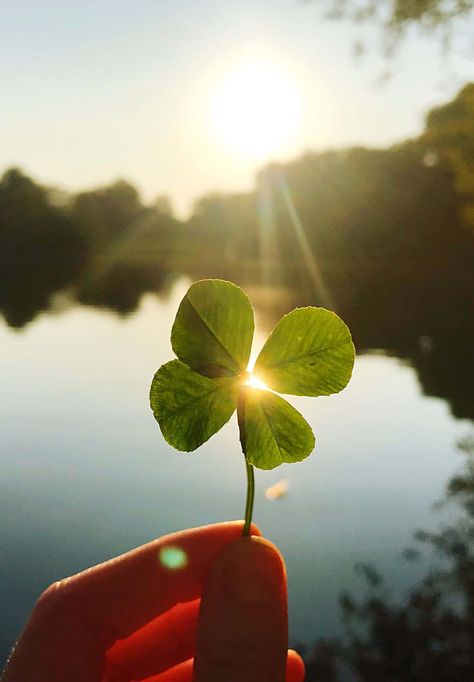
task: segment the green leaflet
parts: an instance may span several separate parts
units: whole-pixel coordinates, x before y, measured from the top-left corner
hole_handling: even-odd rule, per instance
[[[255,364],[254,373],[274,390],[286,394],[313,396],[328,395],[341,391],[347,384],[351,376],[355,356],[355,352],[348,327],[335,313],[322,308],[307,307],[293,310],[279,321],[266,342]]]
[[[180,304],[172,330],[171,339],[173,350],[179,359],[193,369],[206,376],[229,376],[246,370],[249,360],[254,328],[253,310],[247,297],[241,289],[232,283],[221,280],[203,280],[192,285]]]
[[[272,469],[285,462],[289,463],[301,461],[311,453],[315,445],[315,440],[312,430],[301,414],[284,399],[268,391],[244,387],[244,394],[239,411],[239,419],[243,449],[249,462],[261,469]]]
[[[193,451],[215,434],[229,420],[237,405],[239,386],[234,378],[223,378],[211,379],[195,372],[177,359],[164,365],[155,373],[150,392],[150,402],[154,415],[160,426],[163,436],[169,444],[181,451]]]

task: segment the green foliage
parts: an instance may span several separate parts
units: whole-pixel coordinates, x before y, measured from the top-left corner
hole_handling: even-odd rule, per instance
[[[261,469],[272,469],[281,464],[301,461],[311,454],[315,445],[315,439],[311,428],[302,415],[285,400],[271,392],[248,387],[245,392],[245,399],[242,418],[244,428],[245,440],[243,445],[248,461],[255,466]]]
[[[173,327],[171,337],[172,348],[179,359],[193,369],[207,376],[232,375],[246,370],[249,360],[254,329],[253,311],[247,297],[239,287],[221,280],[202,280],[190,288],[180,304]]]
[[[362,21],[384,22],[387,27],[400,30],[407,25],[417,23],[428,29],[432,29],[449,23],[461,16],[465,16],[471,13],[474,5],[473,0],[340,0],[331,0],[333,18],[342,18],[346,17]]]
[[[351,376],[354,357],[354,350],[349,330],[342,320],[334,313],[322,308],[307,307],[294,310],[283,317],[274,329],[262,350],[255,365],[255,373],[260,376],[270,388],[285,394],[313,396],[329,395],[340,391],[345,387]]]
[[[375,25],[383,30],[385,41],[389,43],[385,49],[389,52],[404,38],[411,27],[418,26],[426,33],[431,34],[440,33],[445,46],[449,46],[454,38],[463,36],[459,19],[466,19],[471,16],[474,8],[474,0],[325,0],[324,7],[330,19],[341,20],[347,20]]]
[[[221,280],[203,280],[192,285],[180,304],[171,335],[172,347],[179,359],[163,365],[156,373],[151,386],[150,403],[155,417],[167,442],[178,450],[189,451],[196,449],[224,425],[237,407],[242,448],[248,462],[262,469],[272,469],[284,462],[296,462],[306,458],[314,448],[315,440],[310,427],[300,414],[283,399],[268,390],[257,389],[249,385],[247,368],[254,329],[253,310],[244,292],[234,284]],[[299,395],[328,395],[342,390],[350,379],[355,353],[348,328],[336,314],[321,308],[307,308],[294,310],[280,321],[267,341],[256,363],[256,373],[276,390]]]
[[[454,100],[440,107],[432,109],[427,117],[426,128],[422,141],[432,153],[449,167],[453,173],[455,188],[460,200],[461,215],[466,226],[474,231],[474,83],[468,83],[458,94]]]
[[[228,421],[235,410],[238,396],[238,385],[235,378],[211,379],[191,370],[188,366],[178,360],[174,360],[163,365],[156,373],[151,387],[150,400],[154,415],[160,425],[163,435],[169,444],[181,451],[193,451],[206,441]]]

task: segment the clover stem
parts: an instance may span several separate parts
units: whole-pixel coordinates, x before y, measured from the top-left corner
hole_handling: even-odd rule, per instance
[[[242,535],[245,537],[250,535],[250,526],[251,526],[255,492],[254,468],[247,458],[246,449],[245,418],[245,400],[246,386],[242,385],[240,389],[237,410],[239,428],[241,445],[245,460],[247,479],[247,490],[245,510],[245,517]]]
[[[253,506],[254,504],[255,488],[254,469],[245,456],[245,460],[247,477],[247,492],[245,510],[245,519],[242,536],[250,536],[250,528],[252,520]]]

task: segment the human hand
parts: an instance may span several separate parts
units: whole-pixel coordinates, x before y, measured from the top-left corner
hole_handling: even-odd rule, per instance
[[[303,682],[304,666],[298,654],[287,650],[287,604],[285,572],[282,557],[272,544],[259,537],[241,538],[242,522],[229,522],[185,531],[166,536],[109,561],[52,585],[40,598],[5,670],[3,682],[160,682]],[[252,527],[252,534],[259,535],[258,530]]]

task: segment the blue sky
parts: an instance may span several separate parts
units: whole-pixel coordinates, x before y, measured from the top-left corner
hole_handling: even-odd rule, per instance
[[[375,85],[386,64],[379,53],[380,35],[372,30],[321,21],[321,2],[303,3],[299,0],[241,0],[227,3],[220,0],[70,0],[0,0],[0,171],[15,163],[41,181],[74,190],[100,184],[125,176],[139,187],[147,201],[167,193],[180,213],[187,211],[195,198],[211,190],[233,191],[250,188],[261,161],[240,156],[221,142],[211,124],[210,103],[217,88],[234,69],[256,58],[281,67],[301,93],[302,111],[301,125],[292,138],[270,155],[276,159],[290,159],[308,149],[319,150],[356,144],[382,146],[420,132],[427,109],[452,97],[465,82],[473,79],[473,60],[457,53],[443,59],[439,44],[414,32],[389,66],[395,75],[383,89]],[[363,37],[369,50],[364,60],[355,62],[350,48],[357,37]]]

